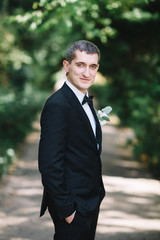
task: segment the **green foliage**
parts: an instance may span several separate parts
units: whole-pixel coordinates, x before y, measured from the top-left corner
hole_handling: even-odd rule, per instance
[[[160,109],[159,102],[160,86],[159,82],[160,74],[160,58],[159,54],[160,50],[160,34],[159,30],[160,20],[160,0],[101,0],[97,2],[96,0],[57,0],[21,1],[21,5],[18,0],[3,0],[0,4],[0,65],[1,77],[0,82],[7,97],[12,93],[18,96],[22,96],[23,91],[28,83],[39,89],[51,89],[53,86],[54,73],[60,70],[67,46],[76,40],[83,39],[91,40],[99,46],[101,53],[100,70],[107,79],[105,86],[93,86],[93,90],[99,101],[99,107],[102,108],[107,105],[112,106],[114,113],[118,115],[121,121],[121,125],[131,126],[134,130],[136,134],[136,139],[133,143],[135,147],[134,151],[137,157],[142,160],[153,169],[156,169],[155,174],[159,178],[160,163],[159,146],[160,141],[159,136]],[[9,114],[12,116],[12,112],[8,105]],[[18,111],[23,111],[19,105]],[[25,132],[20,126],[20,132]],[[22,120],[26,116],[22,114]]]
[[[6,150],[5,155],[1,156],[0,154],[0,180],[4,174],[8,172],[9,167],[13,164],[16,159],[15,151],[12,149],[10,148]]]
[[[33,129],[32,126],[33,121],[36,119],[37,115],[42,108],[42,105],[47,94],[38,91],[34,89],[32,89],[28,86],[23,93],[18,91],[16,95],[12,92],[8,93],[8,94],[1,89],[0,94],[0,134],[0,177],[5,173],[12,162],[15,158],[14,152],[17,148],[23,141],[27,134]]]
[[[31,128],[33,120],[35,120],[36,114],[41,108],[42,106],[42,101],[38,95],[37,94],[37,92],[32,92],[32,94],[30,95],[26,95],[16,94],[18,95],[14,96],[11,94],[5,95],[5,100],[1,102],[0,107],[0,133],[1,131],[0,140],[0,147],[1,145],[0,152],[4,153],[3,149],[5,150],[7,145],[10,148],[14,148],[16,147],[18,143],[22,142],[22,141]],[[3,99],[2,95],[0,99]],[[35,94],[37,95],[31,95],[34,94]]]

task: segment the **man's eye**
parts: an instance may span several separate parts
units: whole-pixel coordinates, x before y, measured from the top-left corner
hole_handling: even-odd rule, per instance
[[[78,68],[79,67],[83,67],[85,65],[82,63],[77,63]]]
[[[91,69],[94,70],[98,67],[95,65],[91,65]]]

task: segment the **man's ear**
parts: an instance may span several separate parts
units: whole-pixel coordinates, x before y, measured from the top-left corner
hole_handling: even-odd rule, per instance
[[[65,60],[63,60],[63,66],[66,73],[66,75],[69,71],[69,62]]]

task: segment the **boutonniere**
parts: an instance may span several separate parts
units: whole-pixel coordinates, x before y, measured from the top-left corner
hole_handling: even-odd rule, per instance
[[[112,107],[108,106],[102,109],[103,110],[98,110],[97,115],[101,125],[105,125],[107,121],[110,121],[109,116],[110,112],[112,111]]]

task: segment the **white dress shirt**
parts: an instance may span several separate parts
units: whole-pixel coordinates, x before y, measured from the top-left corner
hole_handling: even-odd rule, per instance
[[[96,124],[95,119],[89,106],[87,102],[86,103],[82,105],[82,106],[88,117],[93,130],[95,137],[96,135]],[[66,79],[66,83],[71,89],[74,93],[78,99],[80,103],[81,105],[84,98],[85,94],[84,94],[79,90],[72,84],[67,80]],[[87,97],[88,96],[88,92],[86,92]]]

